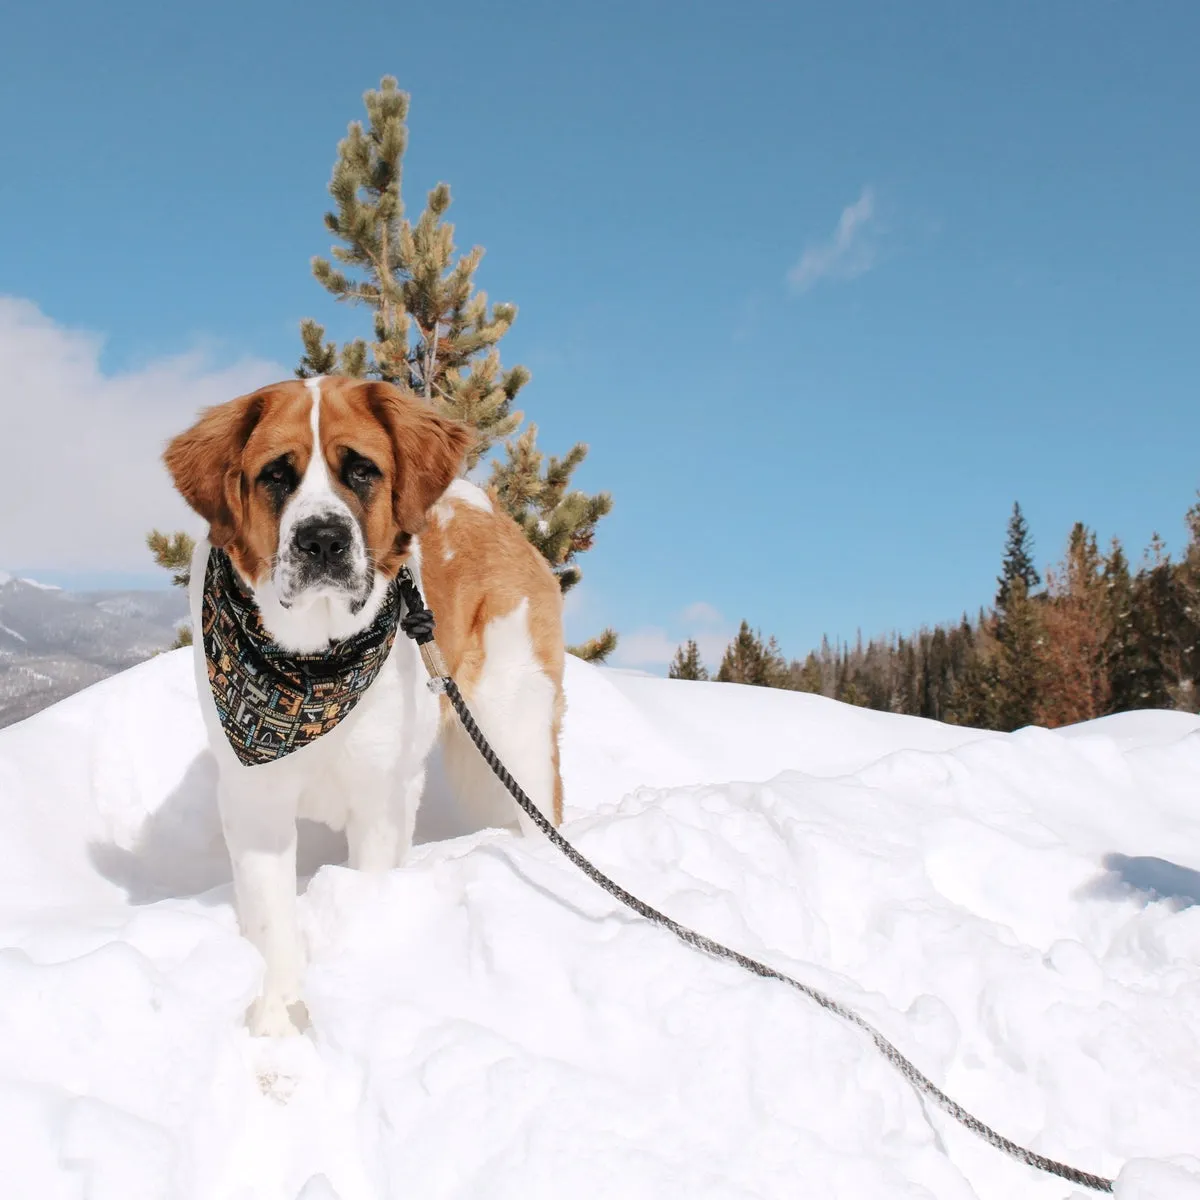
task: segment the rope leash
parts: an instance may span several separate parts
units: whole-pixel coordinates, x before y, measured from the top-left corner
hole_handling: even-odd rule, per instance
[[[400,628],[417,643],[430,678],[430,690],[445,695],[484,760],[512,797],[545,836],[583,874],[626,907],[647,920],[668,930],[684,943],[717,958],[733,962],[754,975],[787,984],[829,1012],[866,1033],[883,1056],[903,1075],[917,1092],[928,1097],[957,1122],[1006,1155],[1033,1168],[1097,1192],[1113,1193],[1114,1181],[1048,1158],[1021,1146],[992,1129],[943,1092],[869,1022],[828,995],[681,924],[625,890],[582,855],[541,812],[500,761],[476,723],[433,640],[434,622],[407,567],[401,569],[399,579],[406,610]]]

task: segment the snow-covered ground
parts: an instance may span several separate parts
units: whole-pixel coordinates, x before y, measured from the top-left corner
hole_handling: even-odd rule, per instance
[[[0,1186],[5,1200],[543,1200],[1065,1198],[1086,1193],[1008,1160],[924,1104],[863,1036],[786,988],[706,958],[618,908],[545,844],[491,831],[464,834],[435,780],[423,819],[424,841],[406,866],[380,879],[320,865],[303,896],[312,1035],[287,1042],[252,1041],[241,1024],[262,964],[237,932],[187,651],[132,668],[0,734]],[[647,678],[570,662],[565,748],[569,838],[621,882],[670,914],[827,992],[859,1011],[967,1108],[1026,1146],[1118,1180],[1122,1200],[1195,1200],[1199,1192],[1200,1102],[1200,719],[1175,713],[1128,714],[1066,731],[989,735],[856,709],[806,695]],[[338,860],[338,839],[303,830],[305,869]]]

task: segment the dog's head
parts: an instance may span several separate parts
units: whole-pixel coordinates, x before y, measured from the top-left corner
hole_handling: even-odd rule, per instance
[[[225,549],[242,576],[257,592],[267,588],[286,610],[324,597],[353,615],[363,607],[380,577],[393,578],[431,507],[455,477],[474,435],[468,426],[439,416],[419,399],[387,383],[328,377],[275,384],[205,411],[193,427],[172,440],[163,456],[176,486],[190,506],[210,524],[209,542]]]

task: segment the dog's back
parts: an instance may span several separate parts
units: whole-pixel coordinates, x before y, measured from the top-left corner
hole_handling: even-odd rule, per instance
[[[420,540],[420,573],[426,602],[436,616],[436,639],[450,671],[494,749],[539,808],[556,824],[561,821],[563,801],[558,747],[563,711],[562,595],[555,575],[512,518],[495,508],[486,494],[474,485],[458,479],[433,508]],[[515,808],[445,704],[443,717],[446,764],[460,799],[479,824],[512,823]]]

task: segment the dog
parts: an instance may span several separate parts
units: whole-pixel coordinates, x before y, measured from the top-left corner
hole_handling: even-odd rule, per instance
[[[410,848],[430,752],[440,736],[447,776],[476,826],[534,827],[500,785],[459,726],[447,702],[431,692],[417,645],[395,627],[400,613],[396,575],[407,567],[436,618],[436,640],[448,667],[491,745],[540,810],[557,825],[563,816],[558,742],[564,713],[562,600],[557,578],[514,520],[459,474],[475,431],[440,415],[417,397],[386,382],[325,377],[277,383],[204,411],[195,425],[169,442],[163,459],[178,491],[210,529],[194,550],[189,589],[196,681],[208,737],[219,768],[218,808],[230,857],[239,927],[266,960],[262,988],[246,1015],[252,1035],[286,1036],[306,1028],[296,890],[296,821],[303,816],[346,831],[350,867],[383,872],[400,865]]]

